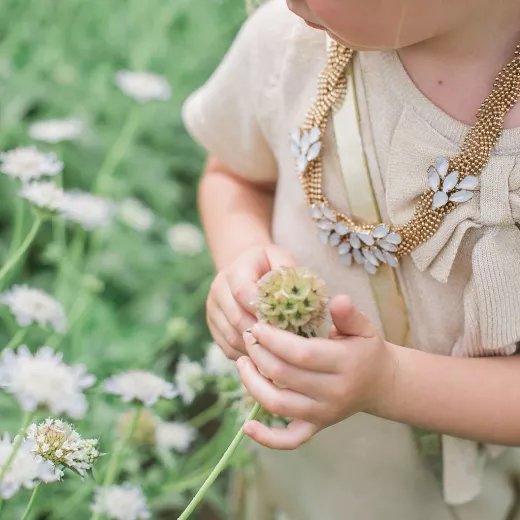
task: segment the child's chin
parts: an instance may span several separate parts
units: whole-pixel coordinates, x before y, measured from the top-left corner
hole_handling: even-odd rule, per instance
[[[391,48],[387,48],[379,46],[374,46],[357,44],[343,40],[342,38],[334,34],[327,30],[329,37],[341,45],[356,51],[383,51],[392,50]]]

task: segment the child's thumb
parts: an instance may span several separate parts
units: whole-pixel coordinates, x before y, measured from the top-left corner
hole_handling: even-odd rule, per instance
[[[345,295],[341,295],[333,298],[330,304],[330,311],[334,324],[340,335],[349,336],[356,336],[368,338],[373,337],[378,334],[371,323],[352,303],[349,297]]]
[[[293,256],[288,252],[282,248],[277,246],[271,246],[266,252],[267,256],[270,266],[270,270],[276,270],[282,267],[293,267],[297,265],[297,263]]]

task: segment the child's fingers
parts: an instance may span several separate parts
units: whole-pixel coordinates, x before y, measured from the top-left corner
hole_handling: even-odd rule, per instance
[[[356,336],[366,338],[371,338],[376,336],[377,332],[370,321],[352,303],[349,297],[345,295],[334,297],[330,304],[330,311],[335,326],[340,334],[347,336]]]
[[[309,397],[286,388],[279,388],[270,381],[260,374],[253,362],[247,357],[243,356],[237,361],[237,365],[242,382],[251,396],[264,408],[271,413],[285,417],[305,419],[316,416],[319,410],[317,401]]]
[[[319,431],[318,427],[311,423],[297,419],[295,419],[285,428],[271,428],[257,421],[248,421],[243,428],[244,433],[260,444],[272,449],[287,450],[291,450],[295,449],[309,440],[313,435]]]
[[[336,373],[338,368],[338,362],[343,350],[339,344],[321,339],[309,338],[304,338],[262,323],[258,323],[252,327],[252,333],[259,343],[273,354],[288,363],[297,367],[315,372]]]
[[[314,372],[304,370],[289,364],[273,354],[254,339],[253,335],[246,332],[244,335],[245,346],[249,356],[262,374],[277,384],[313,398],[317,400],[322,400],[327,396],[326,391],[328,387],[329,378],[335,377],[334,375]]]
[[[242,335],[245,330],[251,328],[257,321],[257,319],[239,305],[233,296],[229,286],[226,286],[221,289],[217,303],[221,310],[224,314],[231,325],[240,336],[240,340],[242,343]]]
[[[207,321],[210,331],[215,341],[225,353],[228,358],[236,360],[238,359],[246,353],[243,340],[231,326],[222,312],[218,309],[208,314]]]

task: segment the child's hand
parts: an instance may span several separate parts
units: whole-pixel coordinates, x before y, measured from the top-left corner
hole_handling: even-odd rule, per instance
[[[291,255],[280,248],[273,245],[266,247],[258,247],[248,250],[240,256],[229,266],[221,270],[213,281],[207,301],[207,322],[214,339],[228,357],[235,360],[247,353],[242,336],[245,330],[252,327],[257,321],[254,315],[255,311],[254,307],[251,303],[257,291],[257,282],[265,273],[283,266],[294,266],[295,262]]]
[[[358,412],[374,410],[380,406],[383,397],[392,390],[397,364],[393,353],[364,315],[353,306],[348,297],[340,295],[331,301],[331,312],[335,327],[330,339],[314,338],[307,339],[260,323],[253,327],[252,334],[245,332],[244,337],[249,357],[241,357],[237,363],[242,381],[252,397],[271,413],[294,419],[286,429],[270,428],[256,421],[251,421],[244,426],[244,432],[260,444],[277,449],[294,449],[307,441],[317,432],[341,421]]]

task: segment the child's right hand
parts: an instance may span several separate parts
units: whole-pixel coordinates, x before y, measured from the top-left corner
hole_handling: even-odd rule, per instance
[[[296,262],[290,254],[276,245],[251,248],[242,254],[230,265],[220,271],[213,281],[207,301],[207,322],[214,339],[230,359],[236,360],[247,353],[243,339],[243,333],[257,322],[254,307],[251,303],[256,294],[258,280],[269,271],[285,266],[295,266]]]

